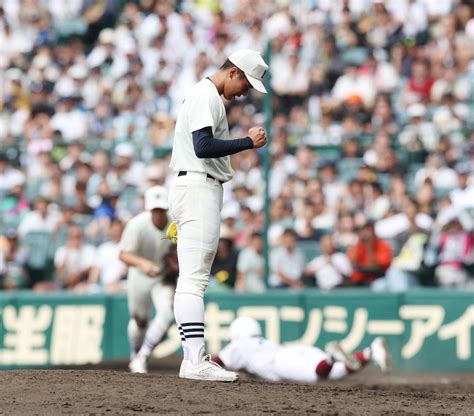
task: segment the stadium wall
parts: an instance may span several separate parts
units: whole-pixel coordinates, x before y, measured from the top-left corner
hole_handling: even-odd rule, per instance
[[[236,315],[252,316],[261,322],[266,337],[277,342],[317,345],[323,349],[328,341],[340,340],[345,348],[352,350],[364,347],[376,336],[381,335],[386,337],[394,355],[394,368],[422,372],[437,371],[474,371],[474,356],[472,339],[474,335],[474,298],[472,293],[434,289],[422,289],[403,294],[374,294],[365,290],[341,290],[325,293],[314,290],[306,290],[295,292],[271,291],[258,295],[238,294],[231,292],[210,292],[206,299],[206,334],[208,351],[215,354],[229,338],[228,325]],[[79,295],[60,293],[40,295],[29,292],[0,292],[0,369],[91,364],[117,359],[127,359],[129,354],[126,332],[128,318],[126,296],[97,294],[91,295]],[[180,352],[179,332],[173,326],[168,337],[155,351],[156,357],[163,357]]]

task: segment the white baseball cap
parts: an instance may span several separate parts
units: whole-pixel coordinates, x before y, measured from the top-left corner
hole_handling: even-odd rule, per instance
[[[148,189],[145,193],[145,210],[150,211],[157,208],[167,210],[169,206],[168,205],[168,193],[165,187],[159,186],[155,186]]]
[[[426,108],[423,104],[419,103],[415,103],[410,105],[407,109],[407,114],[410,118],[419,117],[424,117],[426,113]]]
[[[234,65],[245,73],[246,77],[254,89],[262,93],[268,93],[262,81],[263,77],[268,69],[268,66],[258,52],[248,49],[241,49],[231,54],[228,58]]]
[[[262,335],[260,326],[257,320],[253,318],[249,317],[239,317],[232,322],[230,326],[230,330],[231,340],[245,339],[255,337],[261,337]]]
[[[135,150],[133,145],[129,143],[120,143],[115,147],[114,152],[116,156],[129,158],[133,158],[135,154]]]

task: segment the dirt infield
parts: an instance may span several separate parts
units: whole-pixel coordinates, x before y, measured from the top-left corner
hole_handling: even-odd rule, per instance
[[[403,373],[384,375],[373,369],[368,369],[343,381],[321,383],[315,386],[279,383],[275,384],[261,382],[245,377],[237,384],[225,384],[180,380],[176,374],[176,359],[157,362],[149,375],[129,375],[123,363],[92,369],[30,370],[8,371],[0,372],[0,415],[29,414],[47,415],[66,414],[107,414],[111,415],[134,414],[220,414],[235,415],[272,413],[293,415],[310,414],[446,414],[467,415],[472,413],[474,406],[474,374],[419,375]]]

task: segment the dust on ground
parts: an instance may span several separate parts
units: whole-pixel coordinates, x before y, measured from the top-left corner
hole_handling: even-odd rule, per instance
[[[244,375],[238,383],[199,382],[179,379],[177,375],[178,361],[174,358],[154,362],[150,374],[138,375],[127,373],[126,363],[111,363],[97,367],[87,367],[70,369],[18,370],[0,372],[0,415],[106,414],[110,415],[153,414],[204,414],[249,415],[269,413],[295,415],[310,414],[369,415],[392,414],[443,414],[472,415],[474,407],[474,377],[473,373],[441,374],[417,374],[396,372],[391,374],[383,374],[375,369],[366,369],[344,380],[335,382],[322,382],[316,385],[306,385],[287,383],[269,383],[256,380]]]

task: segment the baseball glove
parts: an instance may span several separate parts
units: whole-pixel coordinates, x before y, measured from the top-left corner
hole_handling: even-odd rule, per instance
[[[176,251],[176,247],[170,246],[168,253],[164,257],[164,265],[163,269],[161,273],[162,277],[162,284],[167,285],[175,286],[176,284],[179,272],[178,264],[178,260]]]
[[[175,246],[177,243],[178,235],[177,226],[176,222],[172,221],[174,222],[171,222],[167,229],[166,234],[166,238],[169,239]]]

